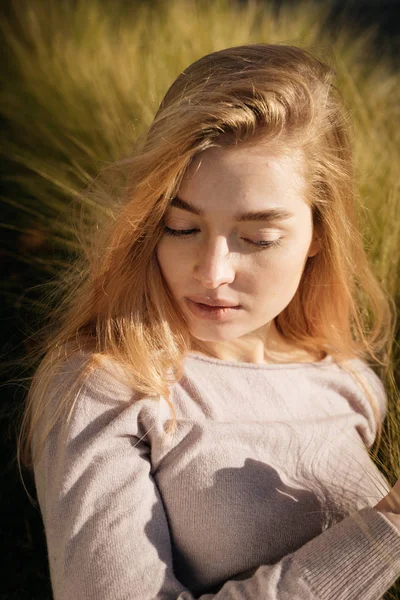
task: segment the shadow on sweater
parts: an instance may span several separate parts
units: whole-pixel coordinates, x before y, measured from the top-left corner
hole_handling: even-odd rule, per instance
[[[195,595],[217,592],[229,580],[240,580],[248,578],[263,564],[275,564],[335,523],[348,515],[331,499],[328,490],[315,492],[286,485],[275,468],[260,461],[247,459],[241,468],[223,468],[216,472],[213,486],[201,490],[181,489],[180,499],[187,522],[188,536],[185,540],[180,539],[181,520],[175,536],[173,521],[168,516],[168,507],[159,502],[153,506],[151,519],[145,527],[146,534],[171,574],[171,549],[160,543],[160,522],[167,516],[172,548],[172,563],[173,575]],[[167,589],[171,584],[166,577],[164,582]]]

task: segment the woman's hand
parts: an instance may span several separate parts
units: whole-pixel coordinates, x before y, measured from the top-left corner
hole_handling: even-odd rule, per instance
[[[400,477],[390,492],[374,507],[378,510],[385,512],[391,512],[400,515]]]
[[[380,512],[384,513],[386,518],[400,531],[400,477],[395,485],[390,491],[374,508]]]

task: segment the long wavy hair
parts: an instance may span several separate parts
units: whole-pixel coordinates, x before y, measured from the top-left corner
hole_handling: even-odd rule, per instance
[[[181,378],[185,354],[195,349],[209,353],[200,340],[194,339],[161,274],[156,257],[156,247],[163,233],[163,217],[194,157],[212,146],[229,148],[239,145],[270,144],[284,152],[301,151],[305,159],[308,188],[306,200],[312,209],[313,223],[321,244],[321,250],[307,261],[297,291],[289,304],[275,319],[277,330],[298,348],[314,354],[330,354],[335,362],[353,373],[347,359],[360,358],[391,373],[396,308],[373,271],[358,226],[358,196],[353,174],[352,133],[348,111],[334,82],[335,70],[308,50],[288,45],[259,43],[228,48],[204,56],[186,68],[168,89],[150,126],[137,140],[130,156],[107,166],[85,192],[87,198],[108,211],[108,218],[98,222],[82,240],[83,251],[60,281],[63,301],[52,313],[38,352],[36,369],[26,399],[17,447],[18,464],[30,468],[40,455],[49,432],[59,418],[68,423],[80,386],[93,370],[110,358],[121,367],[120,374],[137,392],[155,400],[163,396],[170,406],[172,417],[167,434],[176,427],[176,414],[170,398],[170,386]],[[39,427],[59,372],[77,354],[85,357],[72,389],[59,394],[53,419]],[[378,446],[381,434],[381,421],[376,400],[360,377],[354,374],[369,397],[378,425]]]

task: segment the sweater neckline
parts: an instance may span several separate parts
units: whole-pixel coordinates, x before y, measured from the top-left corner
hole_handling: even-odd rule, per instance
[[[254,363],[231,360],[225,360],[202,355],[191,352],[187,353],[187,358],[213,364],[222,367],[230,367],[254,369],[259,370],[286,369],[301,368],[306,367],[324,365],[333,363],[333,359],[332,355],[328,354],[320,361],[310,362],[276,363]]]

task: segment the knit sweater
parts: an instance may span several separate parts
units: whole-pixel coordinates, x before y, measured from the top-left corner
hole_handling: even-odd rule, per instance
[[[52,588],[56,600],[379,600],[400,575],[400,530],[373,507],[391,488],[368,454],[378,427],[365,391],[329,356],[317,363],[259,364],[221,360],[190,353],[184,359],[184,373],[179,382],[172,385],[170,399],[176,409],[177,429],[173,434],[165,432],[172,417],[166,399],[140,395],[117,377],[118,369],[111,361],[94,369],[76,394],[76,403],[66,437],[63,441],[59,421],[51,431],[41,459],[34,463],[36,489],[45,531]],[[349,361],[368,385],[380,407],[381,421],[386,417],[387,399],[381,380],[363,360]],[[60,388],[69,389],[80,367],[81,357],[73,360],[54,381],[42,426],[57,407]]]

